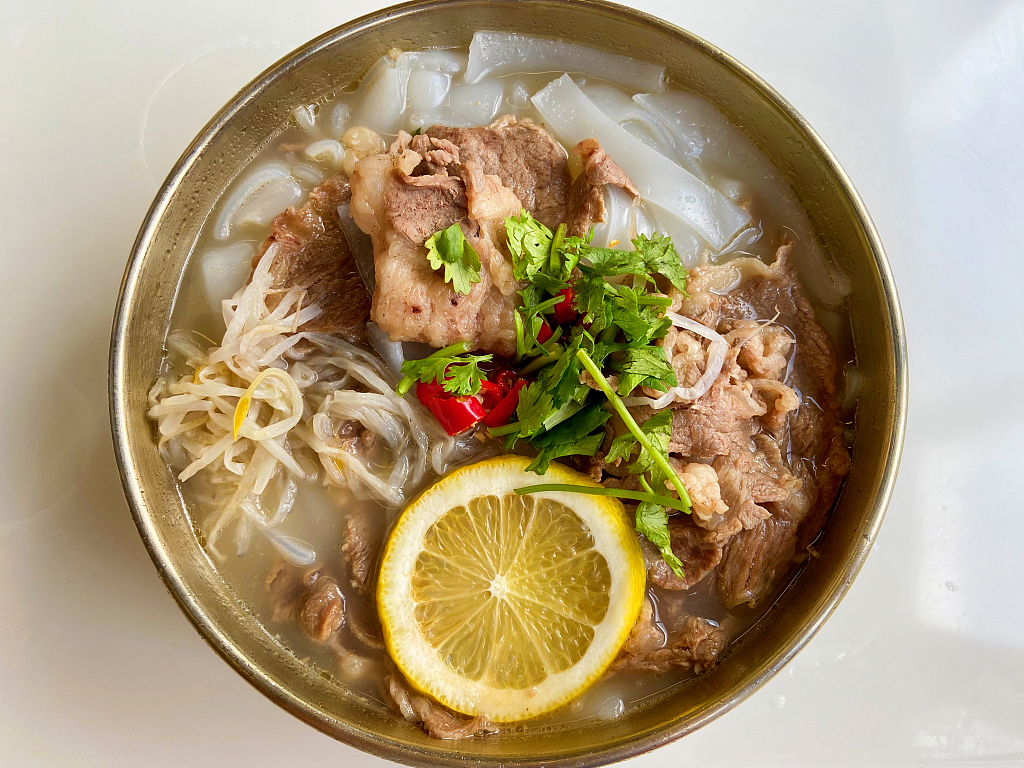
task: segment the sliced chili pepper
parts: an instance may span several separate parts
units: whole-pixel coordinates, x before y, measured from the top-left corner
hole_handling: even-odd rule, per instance
[[[573,307],[574,299],[574,292],[572,288],[565,288],[558,292],[563,296],[563,300],[554,306],[554,316],[557,323],[560,324],[572,323],[576,321],[577,317],[577,313]]]
[[[491,411],[484,419],[484,424],[489,427],[499,427],[508,424],[518,405],[519,400],[520,390],[527,384],[526,380],[520,379],[514,386],[508,395],[505,396]]]
[[[537,334],[537,339],[538,343],[543,344],[552,337],[553,331],[549,324],[544,320]]]
[[[460,434],[478,423],[487,414],[476,396],[454,396],[444,391],[443,386],[435,381],[430,383],[417,383],[417,397],[431,412],[448,434],[453,436]]]
[[[428,383],[420,382],[416,384],[416,395],[422,404],[429,407],[431,401],[436,398],[439,394],[443,392],[443,386],[436,381]]]
[[[433,398],[427,406],[448,434],[452,436],[461,434],[482,420],[486,414],[479,400],[474,396],[445,396]]]
[[[509,392],[513,389],[520,379],[519,373],[509,368],[500,368],[493,370],[488,378],[500,386],[505,394]]]
[[[487,380],[481,381],[481,388],[479,394],[483,406],[486,411],[493,409],[505,396],[507,392],[500,384]]]

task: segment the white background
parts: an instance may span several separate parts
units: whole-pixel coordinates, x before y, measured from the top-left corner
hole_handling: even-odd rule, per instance
[[[1024,2],[715,1],[644,0],[636,6],[693,30],[762,74],[810,120],[850,173],[882,233],[903,302],[910,350],[911,406],[902,470],[878,543],[848,596],[819,635],[780,675],[731,713],[681,742],[633,761],[632,765],[1004,765],[1024,763],[1024,395],[1024,257]],[[201,766],[385,765],[313,731],[265,700],[207,648],[163,589],[131,522],[116,473],[107,423],[107,344],[113,304],[132,240],[160,181],[197,131],[234,92],[268,65],[304,41],[384,3],[353,0],[150,2],[129,1],[0,0],[0,502],[0,765]]]

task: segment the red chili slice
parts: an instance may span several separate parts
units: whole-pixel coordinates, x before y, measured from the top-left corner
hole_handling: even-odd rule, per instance
[[[417,384],[417,397],[431,412],[449,435],[459,435],[482,420],[486,413],[479,400],[474,396],[454,396],[444,391],[442,385],[436,382]]]
[[[459,397],[436,397],[430,401],[428,407],[448,434],[452,436],[461,434],[482,420],[486,414],[479,400],[473,396],[461,396]]]
[[[492,410],[505,396],[507,392],[500,384],[487,380],[481,381],[481,389],[479,393],[483,407],[487,411]]]
[[[507,425],[510,421],[518,406],[520,390],[527,384],[527,381],[521,379],[515,384],[510,393],[503,398],[491,411],[484,419],[484,424],[489,427],[499,427]]]
[[[422,404],[429,407],[431,401],[443,392],[443,386],[435,381],[429,383],[419,382],[416,386],[416,395]]]
[[[574,292],[572,288],[564,288],[559,293],[563,296],[563,300],[554,306],[554,316],[557,323],[560,324],[572,323],[576,321],[577,317],[577,313],[573,307],[574,297]]]
[[[511,391],[519,380],[519,376],[517,372],[509,368],[500,368],[492,371],[489,379],[500,386],[505,394]]]
[[[538,330],[537,339],[538,343],[542,344],[552,337],[553,331],[549,324],[545,321],[543,321],[539,331]]]

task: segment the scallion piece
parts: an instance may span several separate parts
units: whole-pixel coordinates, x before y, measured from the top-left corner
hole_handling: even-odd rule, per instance
[[[687,491],[681,480],[669,463],[664,455],[654,447],[647,436],[640,428],[630,413],[598,367],[584,349],[577,352],[577,357],[596,382],[608,399],[629,430],[668,478],[676,490],[683,506],[671,505],[676,508],[689,513],[692,505]],[[661,501],[654,501],[665,506],[671,506]],[[646,501],[653,499],[642,499]]]
[[[527,486],[515,489],[516,494],[523,495],[541,492],[566,492],[597,496],[607,496],[642,502],[649,502],[689,513],[689,506],[684,506],[686,502],[670,497],[657,494],[613,488],[598,487],[570,484],[555,484],[542,484]]]

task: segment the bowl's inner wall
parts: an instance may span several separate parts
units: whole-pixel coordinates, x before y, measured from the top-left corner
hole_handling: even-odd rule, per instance
[[[117,432],[127,452],[127,485],[136,500],[138,522],[156,561],[194,621],[229,661],[298,716],[338,737],[403,762],[439,763],[476,757],[511,764],[567,760],[589,765],[632,754],[639,740],[657,744],[696,727],[752,689],[785,661],[795,644],[822,622],[861,562],[883,509],[877,498],[888,465],[896,459],[891,441],[898,415],[897,379],[891,306],[868,237],[836,175],[805,132],[770,96],[712,49],[667,26],[607,7],[559,2],[518,3],[487,0],[399,9],[312,42],[289,71],[272,79],[258,96],[245,98],[227,125],[215,120],[211,141],[183,166],[181,178],[157,204],[149,228],[140,239],[136,279],[127,281],[122,336],[116,355],[124,369],[115,394],[115,411],[124,411]],[[275,642],[221,579],[198,544],[174,481],[159,455],[145,416],[146,396],[158,369],[177,286],[200,230],[220,194],[250,158],[282,129],[293,107],[319,100],[359,76],[392,45],[407,49],[468,44],[473,32],[481,27],[556,36],[666,64],[671,80],[711,100],[754,139],[783,172],[820,232],[829,257],[850,277],[853,288],[849,303],[860,369],[866,379],[860,398],[853,469],[815,557],[764,620],[732,647],[724,664],[656,704],[620,721],[584,725],[578,730],[452,742],[435,741],[376,706],[370,706],[296,660]]]

